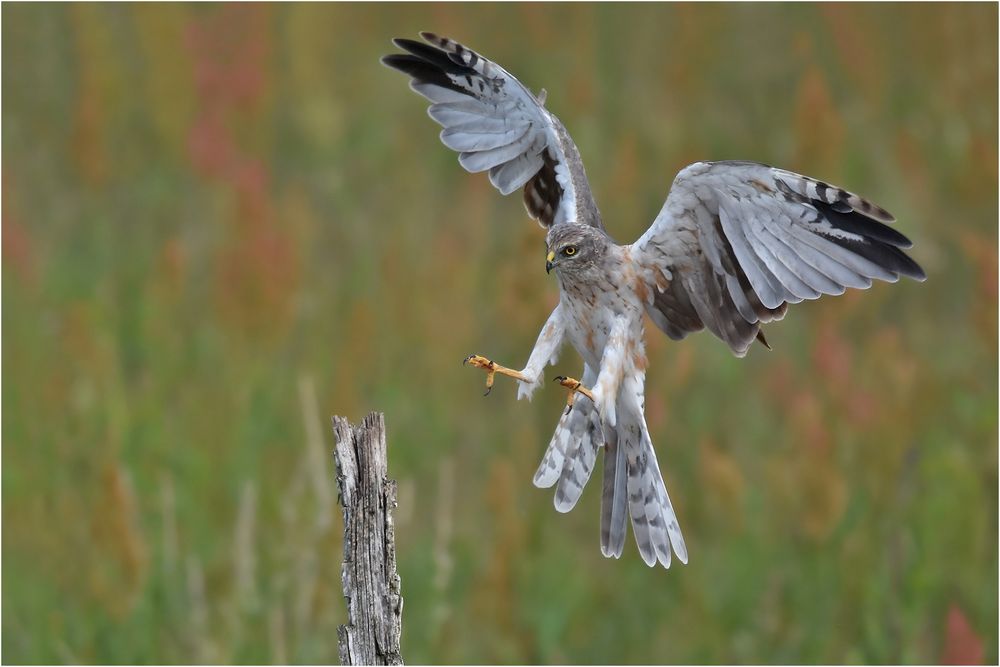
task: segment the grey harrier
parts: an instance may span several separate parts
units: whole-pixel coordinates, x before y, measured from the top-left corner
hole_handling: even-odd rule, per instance
[[[895,220],[886,210],[850,192],[808,177],[753,162],[698,162],[677,174],[663,208],[641,238],[629,245],[617,245],[605,230],[576,147],[561,122],[544,108],[545,94],[534,95],[506,70],[453,40],[422,32],[425,43],[400,38],[393,43],[407,52],[385,56],[382,63],[410,75],[412,89],[432,102],[428,115],[445,128],[439,136],[469,172],[488,171],[491,183],[505,196],[522,187],[526,211],[547,230],[546,271],[556,271],[561,299],[545,324],[523,370],[515,371],[476,354],[466,360],[486,371],[488,391],[497,372],[520,380],[518,398],[529,397],[541,384],[545,364],[554,363],[561,344],[567,339],[584,359],[582,379],[557,378],[569,391],[569,400],[533,481],[538,488],[556,485],[555,508],[567,513],[580,497],[602,445],[605,454],[600,545],[605,556],[620,557],[625,542],[626,516],[630,516],[639,551],[646,564],[670,566],[671,550],[686,564],[687,550],[657,462],[644,417],[645,368],[643,312],[674,341],[705,327],[728,344],[736,356],[743,356],[756,338],[766,345],[760,326],[783,317],[788,304],[870,286],[873,279],[895,282],[901,274],[922,281],[926,274],[902,249],[912,246],[906,237],[884,224]]]

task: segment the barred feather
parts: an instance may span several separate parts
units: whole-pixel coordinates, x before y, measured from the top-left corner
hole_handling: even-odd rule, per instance
[[[808,177],[754,162],[699,162],[685,168],[677,176],[661,212],[647,232],[634,244],[637,260],[644,268],[645,281],[657,289],[649,291],[646,307],[654,322],[675,340],[704,327],[726,342],[737,356],[743,356],[760,333],[760,324],[782,317],[788,304],[844,292],[846,288],[868,288],[873,280],[894,282],[902,275],[921,281],[926,277],[921,267],[901,250],[912,245],[907,237],[886,225],[895,219],[883,208],[851,192]]]
[[[534,477],[535,486],[545,488],[557,485],[554,501],[557,511],[567,512],[575,506],[593,470],[598,448],[603,444],[603,435],[599,417],[593,403],[582,395],[570,412],[562,414],[549,445]],[[598,373],[589,366],[584,366],[583,381],[585,385],[594,384]]]
[[[591,193],[577,148],[557,118],[544,108],[544,95],[535,96],[506,70],[456,41],[425,32],[420,34],[424,42],[401,38],[393,40],[395,45],[407,52],[388,55],[382,58],[383,64],[410,75],[412,89],[432,102],[428,114],[444,128],[439,136],[446,146],[460,153],[459,162],[469,172],[489,171],[490,182],[504,195],[525,186],[524,198],[528,213],[544,227],[567,223],[585,224],[604,229]]]

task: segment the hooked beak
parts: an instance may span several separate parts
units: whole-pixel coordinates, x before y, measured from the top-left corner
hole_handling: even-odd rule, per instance
[[[546,257],[546,274],[550,273],[554,265],[553,261],[555,257],[555,253],[551,250]]]

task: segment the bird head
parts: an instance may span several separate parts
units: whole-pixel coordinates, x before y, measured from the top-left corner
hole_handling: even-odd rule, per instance
[[[608,237],[601,231],[590,226],[575,224],[560,224],[552,227],[548,233],[547,240],[546,272],[556,269],[557,275],[584,278],[587,274],[596,271],[605,255],[610,244]]]

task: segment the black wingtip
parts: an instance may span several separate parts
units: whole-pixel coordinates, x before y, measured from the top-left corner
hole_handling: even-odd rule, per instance
[[[916,262],[897,246],[868,237],[861,241],[841,237],[831,236],[825,238],[855,254],[896,275],[901,275],[921,282],[927,278],[923,269]]]
[[[381,57],[380,61],[383,65],[410,75],[415,77],[414,69],[421,66],[422,62],[407,54],[389,54]]]
[[[397,47],[405,50],[416,55],[419,55],[419,51],[427,48],[427,45],[415,40],[404,38],[393,38],[393,44]]]
[[[886,211],[867,202],[867,211],[846,213],[839,211],[837,207],[815,199],[811,203],[828,223],[837,229],[856,236],[860,236],[862,240],[836,236],[826,236],[827,239],[898,275],[902,275],[921,282],[927,278],[922,268],[902,250],[912,248],[912,241],[901,233],[869,216],[875,211],[884,219],[892,218]]]
[[[927,276],[923,268],[915,261],[900,249],[889,246],[887,248],[894,256],[894,262],[890,269],[899,273],[899,274],[920,282],[924,282]]]
[[[810,203],[835,227],[844,231],[899,248],[907,249],[912,247],[912,241],[900,232],[864,214],[853,211],[845,213],[836,206],[815,200]]]

